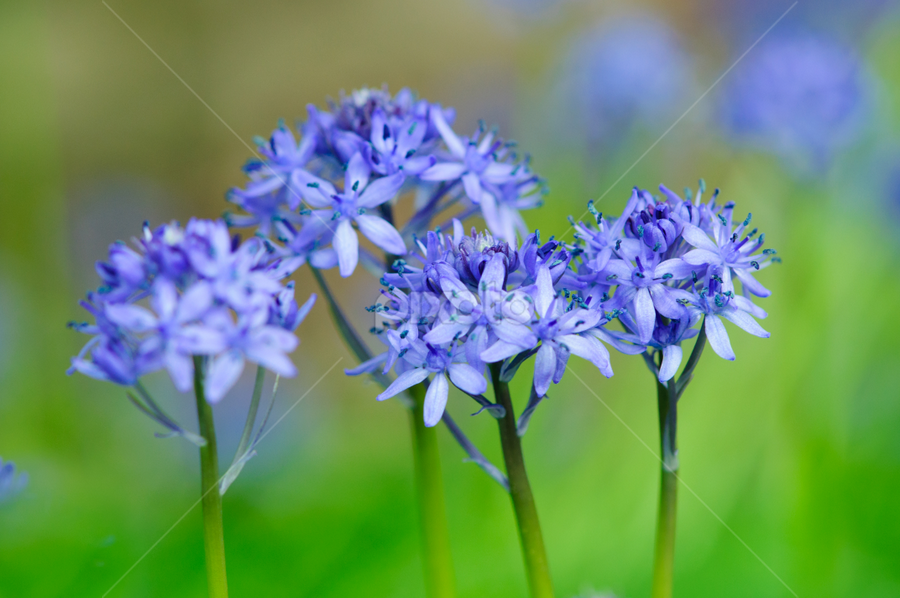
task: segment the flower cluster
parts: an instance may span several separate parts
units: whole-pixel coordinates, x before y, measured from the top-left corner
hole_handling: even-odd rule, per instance
[[[372,328],[387,346],[387,351],[347,373],[353,375],[394,368],[398,377],[378,398],[384,400],[433,376],[425,397],[425,424],[434,425],[441,419],[447,400],[450,382],[488,408],[497,409],[481,396],[488,386],[485,377],[488,364],[503,362],[500,378],[507,382],[526,359],[535,356],[531,403],[523,415],[530,414],[552,385],[561,381],[571,354],[589,361],[608,377],[613,375],[606,343],[627,354],[661,352],[662,360],[655,372],[663,383],[673,378],[682,361],[681,342],[698,335],[697,324],[704,321],[704,334],[717,354],[731,361],[734,357],[723,319],[761,338],[769,335],[755,320],[767,315],[749,299],[771,294],[754,277],[755,272],[778,260],[773,250],[763,248],[765,236],[749,229],[751,217],[733,223],[734,203],[717,204],[718,192],[704,204],[703,183],[695,198],[683,199],[661,185],[662,198],[635,189],[621,217],[605,218],[589,205],[596,224],[576,223],[576,243],[570,246],[552,239],[541,245],[537,231],[526,237],[518,248],[487,234],[464,236],[462,226],[455,220],[452,235],[429,231],[414,264],[400,258],[382,279],[384,301],[369,308],[383,319],[380,327]],[[614,330],[606,325],[618,319],[625,330]],[[520,433],[528,418],[520,422]]]
[[[740,68],[731,79],[722,98],[722,113],[728,129],[740,140],[778,154],[799,170],[819,170],[828,165],[834,151],[856,138],[863,127],[871,92],[864,66],[850,49],[827,37],[807,34],[787,36],[767,41],[749,57],[747,65]]]
[[[371,372],[382,365],[386,374],[392,367],[398,375],[393,384],[378,396],[379,401],[393,396],[433,375],[425,397],[424,420],[429,427],[441,420],[448,397],[449,381],[490,409],[498,409],[480,395],[488,388],[485,373],[488,364],[503,362],[502,376],[508,379],[528,356],[536,355],[532,402],[542,400],[551,384],[560,382],[571,354],[590,360],[605,376],[612,376],[608,352],[600,340],[621,344],[601,327],[606,321],[604,312],[592,308],[571,293],[558,291],[571,259],[570,250],[554,239],[541,245],[538,232],[527,236],[518,248],[487,233],[464,236],[462,226],[455,220],[453,236],[430,231],[425,242],[419,242],[418,267],[399,259],[393,272],[381,279],[388,289],[382,291],[385,301],[370,308],[384,319],[381,329],[375,329],[389,350],[347,373],[352,375]]]
[[[578,134],[585,135],[592,146],[601,144],[608,148],[619,142],[636,123],[655,125],[674,118],[673,111],[679,109],[690,90],[693,77],[693,65],[675,31],[664,21],[645,16],[617,18],[588,29],[575,39],[562,66],[563,76],[559,89],[565,102],[577,111],[579,119],[565,121],[570,128],[577,122]]]
[[[142,238],[134,240],[134,248],[120,242],[110,245],[108,261],[96,263],[103,286],[88,295],[81,305],[93,316],[95,323],[71,324],[75,329],[93,336],[71,363],[70,374],[77,371],[92,377],[128,386],[136,385],[141,376],[165,368],[180,391],[190,390],[193,379],[193,356],[209,356],[204,392],[211,403],[219,401],[239,378],[247,359],[281,375],[294,376],[297,370],[287,356],[299,343],[293,332],[312,307],[315,295],[299,308],[294,299],[293,282],[284,287],[278,279],[280,262],[261,239],[253,238],[241,243],[238,237],[232,238],[224,222],[192,219],[183,229],[177,223],[165,224],[153,230],[145,223]]]
[[[505,142],[482,126],[470,137],[459,136],[451,127],[456,112],[417,98],[406,88],[392,97],[386,90],[362,89],[331,103],[327,111],[309,106],[307,120],[299,125],[300,140],[283,122],[269,140],[257,139],[259,159],[250,160],[244,169],[250,180],[243,188],[232,189],[227,197],[246,214],[226,216],[230,225],[238,227],[257,227],[282,257],[283,274],[308,263],[322,269],[338,266],[342,276],[351,276],[359,262],[380,263],[379,258],[360,246],[359,233],[388,255],[403,256],[413,235],[427,230],[435,217],[452,207],[460,218],[481,214],[495,235],[510,242],[527,232],[518,211],[539,205],[544,184],[529,168],[528,159],[519,159],[512,142]],[[393,217],[393,200],[406,194],[415,197],[414,214],[403,229],[399,231]]]
[[[674,376],[682,361],[681,341],[697,336],[696,324],[703,320],[705,335],[714,351],[722,358],[735,359],[723,319],[756,336],[769,337],[754,318],[765,318],[767,313],[750,301],[752,297],[767,297],[770,293],[754,276],[755,272],[779,260],[772,249],[764,249],[765,235],[750,227],[751,215],[735,223],[733,202],[718,204],[718,189],[707,203],[701,201],[706,185],[701,181],[700,188],[693,200],[688,189],[685,200],[661,185],[662,197],[655,197],[646,191],[635,189],[620,218],[605,218],[588,204],[597,224],[575,224],[577,243],[573,250],[579,256],[572,285],[579,287],[579,294],[604,311],[609,319],[618,318],[628,333],[622,338],[661,352],[663,359],[658,371],[659,380],[664,383]]]

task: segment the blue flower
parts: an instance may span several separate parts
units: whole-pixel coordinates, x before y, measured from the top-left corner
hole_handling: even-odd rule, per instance
[[[444,376],[488,409],[498,408],[479,395],[486,389],[485,371],[487,363],[518,360],[516,367],[536,353],[537,359],[534,387],[538,400],[544,396],[551,382],[559,383],[571,353],[587,359],[608,376],[612,374],[604,342],[623,344],[601,328],[608,321],[602,311],[585,307],[566,290],[558,292],[553,285],[564,284],[564,274],[571,259],[568,250],[555,240],[541,245],[537,234],[529,235],[518,249],[485,233],[462,236],[460,224],[455,223],[452,240],[437,231],[428,235],[427,244],[422,247],[422,269],[403,262],[391,279],[383,278],[385,302],[369,308],[384,319],[384,327],[374,329],[389,348],[387,352],[346,373],[354,375],[370,372],[381,366],[385,375],[393,368],[399,377],[378,399],[386,399],[434,374],[426,401],[426,425],[433,425],[439,420],[446,403],[448,383]],[[405,283],[408,293],[391,283],[392,279]]]
[[[338,192],[330,182],[304,171],[295,171],[294,176],[300,186],[304,199],[315,208],[329,208],[325,210],[314,210],[312,215],[333,226],[334,235],[332,243],[337,254],[340,273],[343,277],[351,276],[359,260],[359,243],[357,233],[352,225],[356,224],[362,234],[383,250],[395,255],[406,254],[406,246],[399,232],[388,222],[381,217],[365,213],[368,209],[375,208],[393,198],[403,185],[406,176],[401,172],[369,182],[370,171],[362,154],[357,153],[349,161],[345,176],[343,191]]]
[[[706,287],[698,291],[694,300],[689,303],[690,310],[704,315],[704,329],[711,347],[722,359],[735,360],[735,355],[731,347],[729,338],[722,319],[729,321],[750,334],[763,338],[769,338],[770,334],[759,325],[753,317],[766,318],[766,312],[755,305],[745,297],[735,294],[731,291],[724,290],[722,280],[718,275],[712,274]]]
[[[0,505],[14,497],[24,489],[28,482],[28,474],[21,472],[17,472],[14,462],[9,461],[5,462],[0,457]]]
[[[135,251],[118,244],[111,245],[109,262],[97,264],[105,285],[81,304],[94,316],[95,324],[77,324],[72,327],[93,337],[73,360],[69,373],[78,372],[121,385],[138,387],[141,376],[166,368],[179,391],[187,391],[191,387],[195,356],[204,356],[209,363],[206,374],[206,399],[214,403],[221,399],[238,378],[247,359],[287,377],[297,372],[287,356],[298,344],[293,332],[312,306],[314,296],[301,308],[293,300],[293,286],[285,287],[280,283],[279,259],[264,241],[255,237],[243,243],[230,237],[224,221],[191,220],[184,229],[173,223],[151,230],[147,225]],[[178,433],[183,433],[168,417],[156,415],[158,420]]]
[[[569,115],[573,107],[578,117],[567,121],[569,128],[574,122],[579,129],[573,133],[586,134],[591,142],[613,147],[637,124],[666,126],[665,118],[680,112],[692,84],[692,64],[675,31],[665,22],[648,16],[633,16],[608,21],[586,31],[573,42],[563,66],[564,78],[560,91],[569,109],[562,112]]]
[[[508,151],[510,147],[497,137],[493,131],[480,130],[472,139],[458,136],[449,125],[440,111],[433,111],[432,121],[446,144],[449,153],[441,156],[443,160],[421,173],[420,178],[425,181],[450,181],[461,180],[466,195],[471,202],[480,207],[487,224],[494,234],[510,242],[515,242],[515,233],[525,225],[514,216],[510,210],[516,210],[521,185],[527,185],[537,182],[525,163],[515,163],[508,160],[513,155]],[[508,192],[505,196],[500,189],[510,184],[515,185],[507,191],[514,192],[515,200],[511,201]],[[524,192],[526,197],[534,188],[526,186]]]
[[[597,226],[575,223],[577,244],[571,250],[579,259],[575,276],[564,279],[564,284],[581,298],[581,304],[604,312],[606,319],[618,319],[626,329],[623,334],[601,327],[593,329],[590,334],[604,334],[603,340],[625,353],[634,352],[629,343],[662,352],[662,363],[657,372],[661,382],[667,382],[675,375],[682,360],[681,342],[697,335],[695,327],[704,317],[707,335],[715,351],[727,359],[734,359],[722,322],[723,318],[758,336],[768,336],[752,317],[764,318],[766,313],[751,302],[749,296],[766,297],[771,293],[755,279],[753,273],[779,260],[772,249],[762,250],[764,235],[757,236],[757,230],[748,231],[750,216],[736,226],[732,223],[734,203],[718,204],[718,189],[707,203],[701,202],[706,186],[701,182],[700,191],[692,198],[688,189],[684,200],[666,187],[660,185],[661,199],[639,189],[634,190],[622,215],[614,219],[605,218],[589,205]],[[736,294],[734,278],[739,280],[744,296]]]
[[[783,157],[791,167],[800,172],[821,170],[828,165],[834,152],[857,138],[864,124],[868,109],[870,82],[859,59],[851,49],[827,37],[808,34],[794,34],[764,41],[730,77],[722,97],[721,110],[726,125],[737,140],[766,149]]]

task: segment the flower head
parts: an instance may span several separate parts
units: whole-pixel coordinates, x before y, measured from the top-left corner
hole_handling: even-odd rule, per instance
[[[447,401],[449,381],[484,405],[487,364],[537,355],[534,391],[542,399],[551,383],[559,383],[571,353],[587,359],[608,376],[612,375],[607,352],[601,341],[608,337],[595,331],[608,321],[600,310],[587,308],[567,292],[554,289],[569,262],[568,251],[555,241],[541,245],[536,234],[530,235],[519,248],[485,233],[463,236],[457,224],[452,239],[438,232],[429,234],[427,245],[422,248],[422,269],[405,262],[385,277],[384,302],[370,308],[384,318],[384,327],[375,329],[388,347],[388,352],[347,373],[356,375],[383,366],[384,374],[393,368],[399,376],[378,398],[384,400],[434,375],[426,397],[425,423],[432,426],[440,419]]]
[[[662,185],[659,198],[635,188],[622,215],[614,219],[605,217],[589,206],[597,225],[575,224],[577,243],[571,250],[579,257],[573,286],[584,304],[602,312],[609,319],[618,319],[626,329],[624,334],[602,330],[617,343],[624,341],[662,352],[663,361],[658,370],[660,381],[665,382],[674,376],[682,360],[681,342],[697,335],[695,327],[703,318],[706,336],[717,354],[727,359],[734,359],[722,318],[757,336],[769,336],[753,318],[766,318],[766,313],[751,302],[750,296],[765,297],[771,293],[756,280],[754,272],[780,260],[772,249],[763,249],[764,237],[755,229],[748,231],[752,219],[749,215],[736,226],[733,222],[734,202],[718,204],[718,189],[706,204],[701,200],[706,188],[702,182],[695,198],[686,190],[686,200]],[[616,347],[628,353],[627,345]],[[736,287],[735,278],[740,284],[742,295]]]
[[[145,225],[143,238],[135,242],[135,250],[117,243],[110,246],[110,261],[97,264],[105,284],[81,303],[94,318],[95,324],[76,324],[72,327],[93,337],[73,360],[69,373],[78,372],[122,385],[136,385],[141,376],[166,368],[179,391],[191,389],[194,355],[209,358],[205,397],[212,403],[221,399],[238,378],[247,359],[285,376],[293,376],[297,370],[286,356],[299,342],[292,333],[310,310],[314,296],[300,309],[293,300],[293,285],[282,287],[268,246],[258,237],[241,243],[231,238],[223,221],[191,220],[184,229],[175,223],[163,225],[154,230]]]
[[[268,140],[258,139],[258,156],[243,168],[250,180],[243,188],[232,189],[227,196],[243,213],[226,215],[230,227],[256,227],[256,232],[269,240],[285,273],[307,262],[317,268],[339,267],[342,276],[351,276],[361,259],[367,265],[377,264],[381,259],[360,243],[360,233],[393,260],[416,249],[415,235],[425,233],[433,220],[452,207],[462,205],[461,218],[483,215],[493,236],[513,243],[527,232],[520,211],[540,206],[546,189],[543,181],[531,171],[528,158],[520,159],[511,142],[504,142],[482,125],[472,138],[460,137],[451,129],[456,111],[417,98],[407,88],[392,96],[386,89],[363,88],[329,102],[327,110],[309,106],[307,120],[294,132],[281,123]],[[394,220],[394,203],[416,194],[413,217],[402,228]],[[390,270],[391,263],[378,268]]]
[[[862,64],[850,49],[827,37],[804,34],[795,34],[767,40],[747,58],[747,63],[737,70],[726,88],[722,102],[722,114],[727,126],[736,139],[780,155],[799,172],[820,170],[829,164],[833,153],[856,138],[860,132],[867,112],[869,83]]]

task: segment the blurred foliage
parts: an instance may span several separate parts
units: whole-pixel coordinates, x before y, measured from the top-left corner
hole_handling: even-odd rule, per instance
[[[663,130],[638,130],[598,161],[575,143],[559,147],[541,124],[549,116],[544,94],[572,36],[624,6],[566,2],[520,14],[514,2],[423,3],[410,0],[242,3],[205,1],[142,3],[125,0],[108,3],[245,140],[273,129],[278,117],[303,116],[305,104],[362,85],[411,86],[432,100],[457,106],[464,130],[484,116],[528,149],[553,190],[544,209],[525,216],[546,235],[564,233],[567,215],[579,216],[588,197],[604,196],[597,207],[616,214],[631,186],[695,186],[700,175],[753,216],[785,260],[762,276],[774,293],[765,303],[770,340],[734,335],[736,363],[705,357],[680,409],[682,489],[675,582],[680,597],[791,595],[716,517],[726,522],[800,597],[900,596],[900,520],[896,515],[900,483],[900,405],[897,381],[898,232],[895,207],[839,167],[815,180],[793,181],[775,158],[732,149],[707,118],[713,109],[704,101],[634,166]],[[142,221],[218,215],[249,151],[99,2],[0,3],[0,443],[0,454],[31,474],[25,494],[0,507],[0,597],[100,596],[129,571],[110,596],[200,596],[204,591],[201,521],[197,508],[172,527],[197,498],[197,455],[187,442],[154,439],[152,425],[127,403],[121,388],[63,374],[82,339],[63,324],[81,316],[75,301],[94,284],[92,266],[110,241],[134,235]],[[334,373],[294,408],[268,437],[224,500],[230,586],[234,596],[423,596],[407,417],[399,404],[376,404],[374,385]],[[572,364],[605,404],[568,376],[536,414],[524,443],[559,597],[611,590],[623,597],[648,596],[659,463],[646,447],[657,447],[655,384],[639,359],[614,354],[615,377],[607,381],[585,364]],[[443,429],[440,436],[460,597],[523,596],[526,588],[508,497],[470,463]],[[876,130],[838,160],[856,165],[896,143],[900,119],[899,18],[895,10],[854,41],[881,83]],[[710,1],[643,5],[677,27],[701,66],[699,82],[712,82],[729,64]],[[328,367],[352,365],[319,305],[317,315],[302,325],[298,379],[282,385],[275,415],[283,414]],[[449,408],[490,458],[501,460],[494,422],[457,393]],[[251,382],[248,378],[216,410],[224,460],[236,448]],[[363,327],[376,285],[328,274]],[[181,420],[193,423],[190,404],[160,376],[149,383]],[[512,388],[524,400],[528,376],[524,371]],[[168,535],[132,570],[128,569],[168,530]],[[311,290],[314,282],[303,272],[297,284]]]

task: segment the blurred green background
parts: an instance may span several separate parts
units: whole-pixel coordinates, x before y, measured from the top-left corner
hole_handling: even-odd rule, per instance
[[[629,168],[789,5],[771,2],[757,21],[715,1],[604,2],[352,0],[279,2],[107,0],[110,6],[246,141],[273,130],[278,118],[304,117],[305,105],[365,85],[409,86],[428,99],[458,108],[457,130],[468,131],[483,117],[534,155],[534,168],[550,181],[547,206],[525,216],[546,235],[561,234],[590,198],[609,192],[597,207],[617,214],[632,186],[684,188],[702,177],[753,216],[785,261],[760,275],[774,295],[766,300],[768,341],[732,333],[738,360],[730,364],[707,352],[680,410],[682,479],[802,598],[900,596],[900,393],[898,389],[900,190],[880,183],[900,166],[900,12],[888,1],[840,35],[859,52],[874,83],[868,128],[822,172],[798,174],[776,156],[730,144],[715,117],[718,99],[715,88],[629,172]],[[0,597],[101,596],[177,521],[198,496],[198,457],[184,441],[155,439],[153,424],[127,403],[122,388],[63,373],[85,338],[64,328],[68,320],[84,318],[76,302],[96,282],[92,267],[111,241],[136,235],[142,222],[219,216],[225,208],[224,191],[240,183],[247,148],[100,2],[2,1],[0,10],[0,456],[13,461],[32,478],[24,493],[0,506]],[[397,402],[375,403],[376,386],[339,373],[352,364],[321,303],[300,329],[297,379],[282,384],[275,415],[283,414],[335,360],[344,360],[274,429],[224,499],[227,558],[232,596],[424,597],[407,414]],[[524,445],[559,597],[588,596],[608,591],[629,598],[649,596],[659,462],[574,376],[568,376],[533,418]],[[566,136],[583,125],[560,97],[570,92],[558,82],[574,40],[613,17],[639,9],[674,28],[691,60],[694,82],[661,118],[640,120],[604,147]],[[509,499],[439,430],[460,597],[520,597],[527,592]],[[676,561],[676,595],[695,597],[791,596],[789,592],[692,493],[681,490]],[[200,510],[195,508],[109,593],[109,597],[201,596],[205,593]],[[648,446],[657,447],[655,384],[639,358],[615,354],[610,381],[583,362],[571,366]],[[224,462],[237,445],[252,381],[247,375],[215,412]],[[469,419],[474,404],[456,392],[448,409],[489,457],[501,461],[495,424],[487,415]],[[364,327],[377,286],[363,275],[345,281],[330,273],[349,313]],[[191,404],[161,373],[148,382],[181,421],[195,427]],[[297,275],[301,297],[316,289],[305,271]],[[513,387],[522,400],[529,384],[524,373]]]

